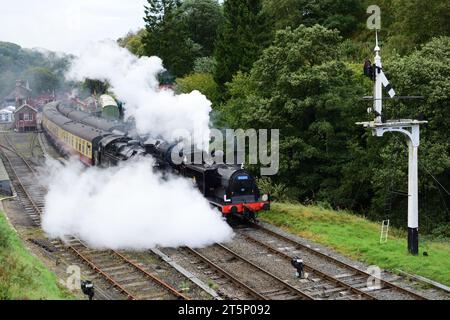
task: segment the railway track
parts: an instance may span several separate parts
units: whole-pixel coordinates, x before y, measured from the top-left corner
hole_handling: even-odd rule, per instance
[[[242,229],[237,232],[248,241],[249,241],[280,257],[286,261],[290,261],[295,256],[301,256],[305,263],[305,270],[310,273],[314,277],[324,277],[328,280],[333,282],[337,285],[354,293],[359,293],[363,298],[376,299],[383,299],[386,294],[395,299],[402,299],[427,300],[427,298],[417,293],[396,284],[391,281],[381,278],[377,278],[373,275],[354,266],[337,259],[318,250],[308,246],[258,224],[254,224],[250,228]],[[379,286],[367,286],[368,280],[373,281],[378,281]],[[386,274],[385,277],[392,277],[394,276]]]
[[[131,260],[123,254],[113,250],[101,251],[91,250],[79,240],[74,238],[69,241],[68,248],[74,252],[81,260],[96,272],[102,276],[130,300],[168,300],[172,299],[191,300],[188,297],[150,272],[146,270],[144,266],[138,262]]]
[[[210,276],[213,272],[218,275],[213,279],[222,285],[226,282],[230,282],[243,291],[248,294],[250,298],[260,300],[313,300],[313,297],[286,282],[286,281],[280,278],[240,255],[226,246],[221,244],[216,244],[208,248],[200,249],[184,248],[186,251],[197,259],[196,264],[204,264],[207,268],[203,267]]]
[[[123,254],[116,251],[99,251],[91,250],[76,238],[72,238],[67,246],[61,245],[72,252],[89,267],[129,299],[135,300],[140,299],[182,299],[187,300],[189,298],[158,277],[146,270],[144,266],[138,262],[128,258]],[[47,190],[38,183],[38,173],[28,161],[19,152],[6,133],[3,136],[6,143],[1,145],[3,158],[6,160],[5,165],[19,200],[25,210],[25,212],[32,220],[35,226],[40,227],[41,223],[41,217],[44,207],[44,200]]]
[[[44,205],[44,198],[47,191],[42,186],[36,183],[37,173],[30,163],[20,154],[10,140],[7,134],[3,134],[7,146],[3,146],[3,154],[5,161],[5,167],[11,179],[12,184],[17,194],[18,199],[26,212],[36,226],[40,226],[41,221],[40,218]]]

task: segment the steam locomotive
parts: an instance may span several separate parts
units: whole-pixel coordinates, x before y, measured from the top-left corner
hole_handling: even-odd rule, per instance
[[[177,164],[171,161],[171,151],[178,147],[178,143],[169,143],[160,139],[139,138],[133,131],[133,127],[124,122],[105,119],[73,108],[62,102],[52,102],[44,107],[42,119],[42,128],[47,137],[60,152],[65,155],[77,156],[86,166],[94,166],[107,167],[116,165],[122,161],[126,161],[141,156],[151,155],[156,161],[158,167],[162,170],[169,170],[191,179],[211,205],[218,208],[225,217],[240,216],[254,221],[258,212],[270,209],[269,195],[261,194],[251,174],[237,165],[211,164],[192,164],[184,162]],[[180,157],[192,155],[190,151],[179,148]]]

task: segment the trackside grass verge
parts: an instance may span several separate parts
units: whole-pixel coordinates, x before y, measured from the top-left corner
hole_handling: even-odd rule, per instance
[[[312,206],[304,206],[296,204],[273,203],[271,211],[261,214],[260,219],[273,224],[287,231],[331,248],[340,253],[357,260],[386,269],[394,270],[399,269],[410,273],[417,274],[450,286],[450,244],[446,242],[440,242],[420,239],[420,256],[412,256],[407,253],[406,235],[403,231],[390,227],[388,243],[383,244],[379,243],[381,225],[344,211],[334,211]],[[428,256],[422,256],[424,251],[428,252]]]
[[[49,300],[72,299],[74,298],[68,291],[59,284],[55,275],[45,267],[41,261],[27,250],[14,230],[10,226],[5,218],[4,213],[0,211],[0,300],[35,300],[44,299]]]

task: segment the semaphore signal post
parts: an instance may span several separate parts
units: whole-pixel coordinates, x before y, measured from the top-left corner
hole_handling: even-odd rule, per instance
[[[374,96],[370,97],[373,101],[373,108],[368,108],[368,113],[376,115],[374,121],[366,122],[358,122],[357,124],[371,130],[374,136],[381,137],[387,132],[398,132],[406,136],[409,152],[408,179],[408,251],[414,255],[418,255],[418,232],[419,228],[418,217],[418,150],[420,143],[420,125],[428,122],[410,119],[406,119],[390,120],[384,121],[383,116],[383,101],[389,99],[394,99],[396,94],[385,75],[382,66],[380,52],[381,50],[378,43],[378,34],[376,34],[375,61],[374,65],[365,65],[365,73],[373,79],[374,83]],[[383,98],[383,86],[389,94],[389,98]]]

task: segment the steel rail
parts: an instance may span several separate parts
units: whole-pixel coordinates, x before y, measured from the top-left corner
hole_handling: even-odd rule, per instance
[[[323,272],[305,263],[304,262],[304,266],[306,270],[324,279],[352,292],[358,295],[363,296],[371,300],[376,300],[378,299],[374,296],[357,288]],[[293,258],[287,254],[276,249],[246,234],[239,233],[249,241],[261,246],[273,253],[280,256],[289,261]]]
[[[414,297],[419,300],[428,300],[428,298],[409,290],[399,286],[393,283],[374,276],[351,265],[337,259],[326,254],[313,249],[305,245],[287,237],[258,224],[251,224],[255,229],[260,230],[275,237],[279,239],[290,243],[298,248],[300,248],[324,259],[332,262],[342,267],[350,270],[366,277],[372,277],[380,281],[380,283],[387,287],[388,287]]]
[[[303,298],[309,300],[314,300],[314,298],[313,297],[297,288],[296,288],[285,281],[281,279],[275,275],[264,269],[254,263],[243,257],[229,248],[221,244],[215,244],[215,246],[219,247],[240,260],[256,269],[262,273],[268,276],[276,281],[282,285],[286,288],[291,292],[302,297]]]
[[[260,300],[269,300],[267,297],[259,293],[255,290],[244,283],[222,268],[200,253],[196,250],[189,247],[187,247],[183,248],[199,258],[204,262],[221,274],[226,278],[237,285],[238,286],[243,288],[253,296]]]
[[[36,177],[36,171],[29,163],[25,158],[24,156],[20,154],[20,153],[11,141],[8,135],[9,134],[4,134],[5,139],[12,149],[13,150],[11,150],[7,148],[6,149],[15,153],[25,164]]]
[[[38,215],[41,216],[42,214],[42,210],[36,204],[29,193],[28,192],[18,174],[9,156],[4,152],[3,153],[9,165],[17,180],[18,184],[35,210]],[[23,159],[22,159],[20,155],[8,149],[6,149],[16,154],[21,159],[26,163],[27,162]]]
[[[120,253],[116,251],[112,250],[111,252],[115,255],[119,257],[124,261],[158,284],[165,289],[166,289],[171,293],[180,298],[184,300],[189,300],[191,299],[181,293],[176,289],[161,279],[151,274],[136,264]]]
[[[314,298],[310,295],[291,285],[285,281],[278,277],[272,273],[264,269],[252,262],[238,254],[229,248],[221,244],[217,244],[217,245],[236,257],[237,258],[246,263],[251,265],[258,270],[263,273],[282,284],[295,294],[299,295],[308,300],[314,300]]]
[[[91,267],[94,271],[98,273],[108,280],[111,284],[124,294],[126,295],[129,300],[137,300],[137,298],[125,288],[116,281],[108,274],[106,273],[100,268],[92,261],[75,248],[72,245],[67,247],[76,253],[75,254]]]

